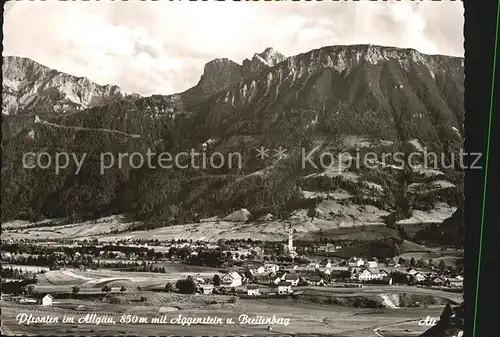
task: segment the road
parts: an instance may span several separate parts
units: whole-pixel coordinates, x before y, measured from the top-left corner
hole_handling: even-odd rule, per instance
[[[117,130],[102,128],[92,128],[76,126],[71,126],[61,125],[42,120],[38,118],[35,122],[36,123],[47,125],[59,128],[70,129],[78,131],[94,131],[107,132],[114,133],[122,135],[133,138],[140,138],[140,135],[136,134],[132,134]]]

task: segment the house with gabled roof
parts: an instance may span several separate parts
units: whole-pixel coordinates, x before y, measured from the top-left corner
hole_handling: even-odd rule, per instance
[[[432,285],[439,286],[445,285],[447,281],[447,278],[445,276],[439,275],[441,276],[434,277],[431,281]]]
[[[54,297],[49,294],[46,294],[41,300],[41,305],[44,306],[48,306],[52,305]]]
[[[361,267],[365,265],[366,261],[365,259],[356,257],[351,257],[348,261],[347,263],[349,267]]]
[[[421,272],[419,272],[417,271],[416,273],[412,274],[415,278],[416,282],[423,282],[427,280],[427,276]]]
[[[382,280],[384,278],[384,274],[380,272],[380,270],[376,268],[364,268],[359,272],[357,277],[359,281]]]
[[[222,281],[223,285],[231,287],[235,287],[240,286],[242,285],[242,281],[243,279],[241,275],[234,271],[232,271],[223,276]]]

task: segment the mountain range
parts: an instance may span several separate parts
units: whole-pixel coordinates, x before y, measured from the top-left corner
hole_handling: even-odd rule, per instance
[[[463,172],[438,163],[431,169],[424,167],[396,167],[393,162],[379,162],[376,168],[361,164],[349,166],[341,160],[326,169],[313,165],[302,167],[302,149],[317,149],[310,158],[316,165],[322,161],[320,153],[350,153],[358,164],[369,153],[402,153],[406,161],[410,152],[422,152],[423,148],[449,156],[463,148],[464,118],[464,58],[423,54],[415,50],[369,45],[329,46],[287,57],[270,47],[239,64],[227,58],[216,59],[207,63],[197,85],[181,93],[146,97],[126,93],[116,86],[104,86],[48,68],[27,58],[8,56],[3,58],[2,109],[3,157],[2,220],[54,218],[88,219],[119,213],[141,221],[140,229],[196,222],[206,218],[224,216],[245,209],[250,215],[245,221],[262,221],[267,217],[316,224],[303,230],[309,232],[337,227],[380,224],[405,237],[404,224],[435,224],[451,217],[451,213],[463,207]],[[135,168],[126,162],[121,168],[114,166],[101,175],[98,164],[102,153],[145,153],[149,149],[156,153],[164,152],[177,153],[194,149],[208,153],[242,153],[242,167],[168,169]],[[77,155],[88,154],[79,174],[75,175],[76,164],[72,163],[60,173],[50,169],[22,169],[23,153],[64,152]],[[281,147],[286,149],[286,156],[258,158],[255,151],[261,146],[271,151]],[[451,228],[462,228],[463,218],[458,220]],[[449,244],[459,244],[462,239],[458,234]],[[422,227],[418,237],[425,237],[426,227]],[[439,214],[436,209],[449,209]]]

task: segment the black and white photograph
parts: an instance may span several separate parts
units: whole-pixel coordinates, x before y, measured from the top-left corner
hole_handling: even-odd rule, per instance
[[[482,170],[483,154],[464,151],[464,5],[462,1],[300,1],[7,1],[4,5],[2,72],[1,335],[103,336],[226,336],[457,337],[464,336],[464,261],[465,215],[464,171]]]

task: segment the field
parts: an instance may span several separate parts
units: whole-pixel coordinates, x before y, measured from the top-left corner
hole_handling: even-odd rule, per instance
[[[188,326],[168,323],[169,334],[190,335],[238,335],[250,333],[254,335],[292,334],[300,335],[317,334],[347,337],[383,336],[390,337],[414,336],[429,327],[418,326],[418,321],[428,316],[438,317],[445,302],[458,303],[462,301],[462,294],[407,286],[368,285],[360,289],[324,287],[296,287],[304,294],[292,299],[240,299],[227,295],[184,295],[172,293],[137,290],[137,285],[145,286],[164,285],[167,281],[186,276],[190,266],[171,264],[165,264],[170,274],[130,273],[110,270],[90,271],[64,270],[50,271],[40,277],[35,292],[71,292],[72,285],[80,285],[81,291],[71,299],[55,299],[53,306],[25,305],[7,301],[2,301],[2,332],[7,335],[17,333],[28,334],[34,326],[18,325],[15,318],[19,313],[31,314],[37,317],[55,317],[72,316],[77,320],[73,323],[36,324],[37,334],[66,335],[70,334],[103,335],[118,334],[159,335],[165,333],[166,325],[150,322],[153,317],[208,317],[221,317],[225,324],[192,325]],[[289,325],[264,323],[248,324],[238,324],[240,315],[285,318],[289,319]],[[399,298],[412,296],[423,304],[426,298],[436,299],[438,304],[415,308],[404,308],[397,306]],[[380,302],[385,306],[378,309],[357,308],[342,299],[362,298]],[[92,313],[113,318],[114,324],[79,323],[78,319]],[[119,322],[122,315],[134,315],[147,319],[145,323],[127,324]],[[199,268],[195,271],[204,277],[215,274],[213,269]],[[105,296],[100,289],[106,284],[114,287],[112,293]],[[121,284],[130,287],[124,292],[118,291]],[[84,295],[99,294],[95,300],[91,300]],[[340,300],[344,305],[335,304],[327,298]],[[226,318],[233,318],[236,323],[227,325]],[[272,330],[267,329],[272,324]]]
[[[167,273],[157,273],[139,272],[112,270],[105,269],[80,271],[80,270],[65,269],[46,272],[38,277],[38,283],[35,287],[35,292],[41,293],[66,292],[71,292],[73,286],[79,286],[81,289],[81,293],[95,293],[100,292],[105,285],[119,289],[123,286],[129,288],[136,288],[139,286],[145,289],[163,288],[167,282],[173,283],[190,275],[204,278],[212,278],[217,273],[217,269],[197,267],[191,269],[187,266],[172,264],[160,264],[166,268]]]
[[[250,223],[243,221],[217,221],[210,219],[200,222],[161,228],[150,231],[142,231],[126,232],[134,224],[122,215],[114,215],[94,220],[79,223],[65,224],[61,219],[47,220],[36,223],[16,220],[2,224],[3,228],[8,230],[2,232],[1,236],[2,240],[14,239],[45,240],[57,238],[88,239],[96,238],[102,241],[109,241],[132,239],[157,239],[161,241],[180,240],[191,240],[216,241],[220,238],[228,239],[277,240],[282,240],[289,224],[279,221],[257,221]],[[352,204],[344,205],[341,200],[347,197],[340,193],[330,193],[333,199],[324,199],[317,205],[318,215],[312,220],[307,214],[307,210],[298,210],[290,219],[293,223],[297,239],[317,239],[317,234],[310,234],[322,231],[324,236],[337,239],[368,240],[375,240],[390,237],[399,237],[397,231],[386,227],[384,218],[388,213],[374,206]],[[455,209],[443,203],[438,203],[435,208],[427,212],[416,210],[411,218],[400,221],[404,228],[413,234],[417,231],[424,228],[430,223],[439,223],[450,216]],[[115,231],[124,232],[120,234],[111,234]]]
[[[70,238],[87,238],[107,234],[115,230],[124,230],[131,226],[133,223],[126,222],[123,216],[115,215],[81,223],[67,224],[63,224],[61,220],[47,220],[36,223],[31,223],[24,221],[13,221],[2,224],[3,229],[4,228],[9,230],[2,233],[2,240],[11,239],[41,239]]]
[[[444,249],[435,248],[431,249],[427,249],[426,251],[409,251],[400,255],[395,258],[401,257],[405,259],[411,259],[412,257],[416,260],[422,259],[426,261],[433,259],[434,263],[438,264],[441,260],[444,261],[447,266],[451,266],[456,265],[459,260],[463,259],[464,253],[462,249]]]
[[[32,306],[28,308],[12,305],[2,305],[2,327],[4,332],[29,334],[35,326],[18,325],[14,317],[21,312],[38,316],[50,315],[61,319],[63,315],[76,317],[75,324],[37,324],[36,329],[38,334],[64,335],[73,334],[98,335],[162,335],[167,329],[170,334],[187,335],[240,335],[244,334],[261,335],[295,334],[300,335],[319,334],[348,337],[391,336],[395,336],[392,332],[401,330],[401,324],[406,324],[405,329],[409,329],[413,332],[422,332],[426,329],[418,325],[418,321],[428,316],[438,317],[443,308],[381,309],[357,309],[330,305],[326,306],[314,304],[300,303],[293,300],[240,300],[230,305],[208,305],[194,309],[172,309],[168,307],[162,311],[158,309],[152,310],[142,306],[114,305],[111,309],[98,303],[88,305],[83,313],[81,309],[72,310],[63,304],[56,304],[48,309]],[[165,315],[177,318],[179,314],[185,317],[221,317],[225,323],[227,318],[233,318],[236,324],[189,325],[168,324],[168,328],[163,324],[151,324],[151,318]],[[238,317],[243,314],[252,317],[259,316],[264,317],[289,318],[288,326],[278,324],[272,325],[272,330],[267,329],[270,324],[240,324]],[[77,319],[85,316],[85,312],[113,317],[117,324],[78,324]],[[148,318],[148,323],[120,324],[120,317],[125,314]]]
[[[216,241],[220,238],[229,239],[276,240],[282,240],[288,224],[278,221],[258,221],[251,223],[228,221],[217,221],[211,220],[162,228],[150,231],[143,231],[125,232],[121,234],[110,234],[114,231],[125,231],[134,224],[121,215],[115,215],[90,221],[70,224],[65,224],[60,220],[45,220],[41,222],[31,224],[25,221],[14,221],[1,224],[7,231],[2,232],[2,239],[27,239],[44,240],[58,238],[92,239],[97,238],[102,241],[111,241],[129,239],[157,239],[161,241],[178,240],[193,240]],[[318,215],[312,220],[307,214],[307,210],[298,210],[291,219],[294,224],[297,238],[312,239],[311,234],[321,231],[328,237],[340,239],[345,238],[363,240],[374,240],[389,237],[398,237],[397,231],[386,228],[383,218],[388,213],[373,206],[352,204],[344,205],[338,200],[325,199],[317,205]],[[439,204],[437,208],[428,212],[416,211],[413,218],[405,220],[405,226],[423,229],[426,223],[439,222],[453,214],[453,209],[445,204]],[[343,199],[336,195],[335,199]]]
[[[455,303],[461,303],[463,294],[432,289],[398,285],[397,286],[377,285],[365,285],[364,287],[359,289],[355,288],[352,289],[346,288],[324,287],[316,286],[305,287],[305,293],[314,294],[314,293],[318,296],[375,296],[380,296],[384,294],[390,295],[399,294],[412,294],[424,296],[431,296],[436,298],[445,299]]]
[[[136,231],[119,234],[109,234],[113,229],[120,228],[131,224],[116,224],[106,227],[101,224],[78,224],[41,227],[25,229],[10,230],[2,233],[2,240],[14,239],[19,240],[47,240],[57,238],[91,239],[96,238],[102,241],[112,242],[118,240],[134,239],[151,240],[157,239],[161,241],[180,240],[199,240],[216,242],[219,238],[231,239],[273,240],[283,240],[286,224],[279,222],[268,222],[260,224],[254,223],[249,224],[222,221],[218,222],[206,222],[166,227],[150,231]],[[351,223],[345,223],[339,224],[333,221],[317,220],[312,223],[307,223],[297,227],[298,237],[306,235],[310,231],[317,231],[323,228],[343,228],[347,227],[355,232],[358,225]],[[373,225],[380,225],[380,222]]]

